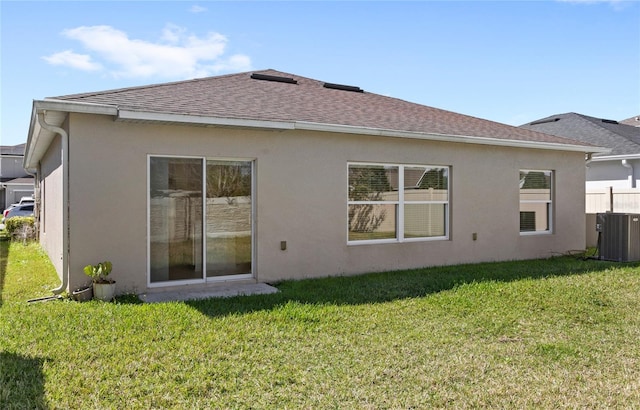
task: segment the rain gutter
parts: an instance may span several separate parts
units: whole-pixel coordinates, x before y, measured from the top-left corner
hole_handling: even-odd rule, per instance
[[[337,124],[318,123],[305,121],[274,121],[192,115],[141,111],[118,108],[116,120],[125,121],[158,122],[181,124],[195,124],[205,126],[231,126],[279,130],[301,130],[366,135],[401,138],[472,144],[566,151],[592,153],[610,153],[610,149],[601,147],[534,141],[519,140],[496,138],[406,131]]]
[[[51,290],[56,296],[66,290],[69,282],[69,191],[69,139],[68,134],[64,129],[50,124],[46,122],[45,117],[46,111],[38,111],[37,116],[38,123],[43,129],[61,135],[61,143],[62,147],[61,151],[61,161],[63,178],[62,189],[63,211],[63,217],[62,224],[63,228],[62,253],[62,267],[61,278],[62,282],[60,286]]]

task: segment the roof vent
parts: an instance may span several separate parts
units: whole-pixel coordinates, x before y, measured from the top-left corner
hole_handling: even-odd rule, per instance
[[[618,122],[614,120],[602,119],[601,118],[601,122],[611,124],[618,124]]]
[[[325,88],[341,90],[346,91],[356,92],[360,92],[360,93],[364,92],[361,88],[354,86],[345,85],[330,83],[324,83]]]
[[[262,74],[254,73],[251,76],[252,79],[262,80],[276,82],[286,83],[293,84],[297,84],[297,81],[292,78],[288,77],[276,76]]]
[[[556,122],[560,120],[560,118],[550,118],[552,119],[548,119],[537,121],[535,121],[529,124],[530,125],[536,125],[543,124],[547,123]]]

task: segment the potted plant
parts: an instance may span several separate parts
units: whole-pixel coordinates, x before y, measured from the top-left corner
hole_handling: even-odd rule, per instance
[[[94,298],[105,301],[109,301],[113,299],[115,292],[115,281],[108,276],[112,270],[112,263],[108,261],[98,263],[97,265],[88,265],[84,267],[84,273],[92,279]]]
[[[93,298],[93,289],[91,284],[85,286],[83,286],[73,291],[72,294],[74,300],[82,302],[87,301]]]

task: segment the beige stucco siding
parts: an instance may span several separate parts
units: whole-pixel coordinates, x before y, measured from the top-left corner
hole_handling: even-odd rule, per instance
[[[40,162],[40,227],[40,240],[41,244],[51,260],[56,270],[59,277],[62,277],[63,235],[63,200],[62,195],[63,173],[61,148],[62,148],[61,138],[58,134],[54,139]]]
[[[256,249],[254,267],[257,280],[267,282],[284,279],[358,273],[467,262],[544,257],[570,250],[584,248],[584,154],[368,136],[299,131],[276,131],[115,122],[112,117],[70,114],[70,144],[71,284],[85,280],[81,266],[106,259],[114,263],[114,276],[119,282],[119,292],[144,292],[147,287],[147,156],[153,155],[198,156],[255,160],[255,219]],[[347,175],[349,162],[362,162],[450,166],[450,238],[446,240],[360,245],[347,245]],[[555,171],[554,230],[553,234],[521,236],[519,230],[519,169],[541,169]],[[287,250],[280,250],[281,241],[287,241]]]

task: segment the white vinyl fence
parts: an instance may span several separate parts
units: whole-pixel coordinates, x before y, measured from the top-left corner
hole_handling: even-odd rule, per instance
[[[624,213],[640,213],[640,188],[609,188],[587,190],[585,203],[586,207],[586,214],[592,214],[609,212]]]

